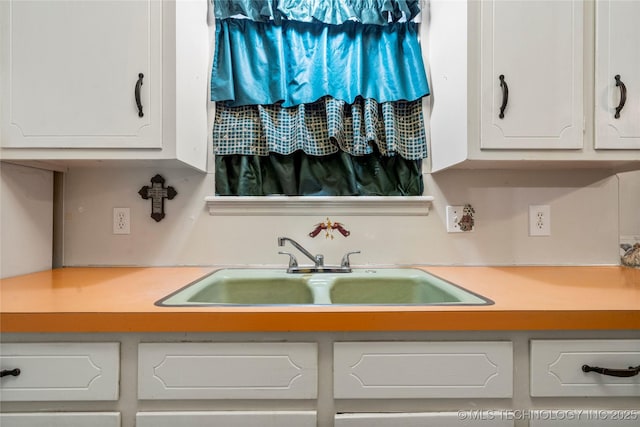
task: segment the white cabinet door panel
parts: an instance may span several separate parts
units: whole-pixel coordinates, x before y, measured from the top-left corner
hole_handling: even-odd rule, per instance
[[[601,149],[640,149],[640,25],[640,2],[631,0],[598,0],[596,8],[596,86],[595,98],[596,118],[596,136],[595,147]],[[621,106],[624,91],[626,96],[626,100],[616,118],[617,107]],[[621,83],[617,85],[616,76],[618,76]]]
[[[2,401],[30,401],[117,400],[119,395],[119,343],[1,343],[0,348],[0,369],[7,370],[20,369],[19,376],[4,376],[0,382],[0,392]]]
[[[580,0],[553,1],[547,0],[486,0],[481,3],[482,12],[481,55],[481,149],[553,149],[582,148],[584,123],[583,102],[583,6]],[[505,97],[499,76],[503,76],[509,93],[502,119],[500,113]]]
[[[512,342],[339,342],[334,344],[334,397],[339,398],[428,398],[485,397],[511,397],[513,372]]]
[[[136,427],[210,427],[214,426],[235,427],[316,427],[316,413],[312,411],[224,411],[219,412],[141,412],[136,415]]]
[[[310,399],[317,397],[317,344],[313,343],[142,343],[139,347],[138,398],[143,399]]]
[[[594,372],[583,372],[583,365],[594,367],[613,369],[625,369],[632,367],[640,366],[640,340],[531,340],[531,373],[530,390],[532,396],[640,396],[640,375],[621,377],[604,375]]]
[[[120,420],[120,414],[115,412],[111,413],[65,413],[57,412],[55,413],[12,413],[0,414],[0,425],[3,427],[99,427],[118,427],[121,425]]]
[[[2,138],[4,147],[47,147],[142,148],[161,147],[162,31],[162,2],[151,0],[131,0],[125,1],[103,0],[81,1],[74,0],[30,1],[14,0],[5,5],[4,11],[7,28],[6,78],[3,123],[6,133]],[[140,97],[143,112],[140,118],[134,93],[139,74],[143,75]]]

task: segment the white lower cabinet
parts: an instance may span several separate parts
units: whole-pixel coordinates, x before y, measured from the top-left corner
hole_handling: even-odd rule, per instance
[[[218,412],[141,412],[136,415],[136,427],[209,427],[213,426],[236,427],[316,427],[316,411],[220,411]]]
[[[66,342],[67,334],[50,338],[50,342],[21,342],[21,336],[14,336],[9,343],[0,343],[0,410],[1,427],[271,427],[572,427],[640,427],[640,341],[634,333],[617,334],[620,339],[564,339],[563,330],[533,340],[525,331],[508,335],[497,332],[477,340],[436,341],[422,340],[424,333],[405,334],[406,340],[368,341],[360,334],[325,335],[308,333],[306,342],[291,342],[286,335],[251,335],[243,342],[203,341],[219,337],[205,336],[202,341],[183,341],[179,338],[154,334],[135,336],[122,335],[121,342]],[[551,402],[557,407],[540,409]],[[6,372],[20,369],[18,376]]]
[[[120,414],[116,412],[98,412],[94,413],[78,412],[74,413],[70,412],[64,413],[12,413],[0,414],[0,425],[3,427],[103,427],[120,427]]]
[[[119,398],[119,343],[1,343],[0,348],[0,370],[13,372],[0,378],[0,397],[2,402],[23,401],[94,401],[98,400],[113,401]]]
[[[478,342],[338,342],[334,344],[334,397],[346,399],[351,398],[466,398],[470,397],[503,398],[511,397],[513,389],[513,351],[511,342]]]
[[[335,418],[335,427],[392,427],[396,426],[409,427],[454,427],[475,426],[480,427],[484,426],[499,427],[510,427],[514,426],[513,417],[496,418],[486,416],[477,411],[478,417],[474,416],[472,411],[461,411],[459,412],[410,413],[386,413],[337,414]],[[506,411],[502,414],[507,415]]]
[[[138,362],[138,399],[315,399],[317,395],[317,343],[143,343],[139,345]]]
[[[569,397],[574,396],[581,397],[640,396],[640,340],[532,340],[530,351],[531,396]]]

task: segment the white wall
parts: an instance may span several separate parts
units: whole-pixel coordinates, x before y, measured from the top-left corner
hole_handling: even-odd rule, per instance
[[[52,262],[53,197],[53,172],[0,162],[0,278],[8,277],[51,268]]]
[[[623,173],[618,175],[619,179],[620,215],[620,230],[621,242],[633,244],[637,242],[640,243],[640,171],[635,171]]]
[[[436,198],[430,214],[422,217],[330,216],[331,220],[342,222],[352,233],[347,239],[338,234],[333,240],[324,238],[322,234],[313,239],[307,236],[314,225],[327,219],[323,211],[310,216],[284,217],[236,217],[210,216],[203,199],[213,194],[213,176],[186,169],[104,168],[93,169],[72,168],[65,178],[65,265],[223,265],[256,264],[285,265],[287,258],[278,254],[276,238],[282,235],[295,239],[315,253],[325,253],[327,264],[339,262],[343,253],[349,250],[361,250],[362,254],[353,256],[353,264],[508,265],[536,264],[551,265],[582,264],[619,264],[618,177],[595,171],[448,171],[426,176],[426,193]],[[150,218],[150,201],[142,199],[136,192],[157,173],[161,173],[170,185],[176,188],[179,196],[166,203],[167,218],[158,223]],[[476,229],[473,233],[447,234],[445,230],[445,205],[471,203],[476,211]],[[550,204],[552,237],[528,237],[528,204]],[[114,207],[129,207],[131,211],[131,235],[112,235],[112,211]]]

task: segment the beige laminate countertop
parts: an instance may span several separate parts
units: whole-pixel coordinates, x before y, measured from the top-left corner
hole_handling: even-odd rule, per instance
[[[204,267],[159,267],[137,268],[103,267],[57,269],[0,280],[0,333],[41,332],[247,332],[274,331],[459,331],[500,330],[640,330],[640,269],[611,266],[587,266],[583,267],[419,267],[492,300],[495,304],[484,306],[266,306],[244,307],[157,307],[154,302],[215,269]]]

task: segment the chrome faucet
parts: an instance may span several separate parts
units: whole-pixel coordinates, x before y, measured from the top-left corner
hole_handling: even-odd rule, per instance
[[[343,258],[340,266],[324,266],[324,255],[319,254],[315,255],[312,254],[298,243],[292,239],[285,237],[278,237],[278,246],[283,247],[287,241],[289,242],[297,249],[314,263],[314,266],[299,266],[297,260],[293,254],[281,251],[277,253],[289,256],[289,265],[287,271],[289,273],[303,273],[326,272],[351,272],[352,270],[350,266],[349,255],[359,253],[361,251],[348,252]]]

